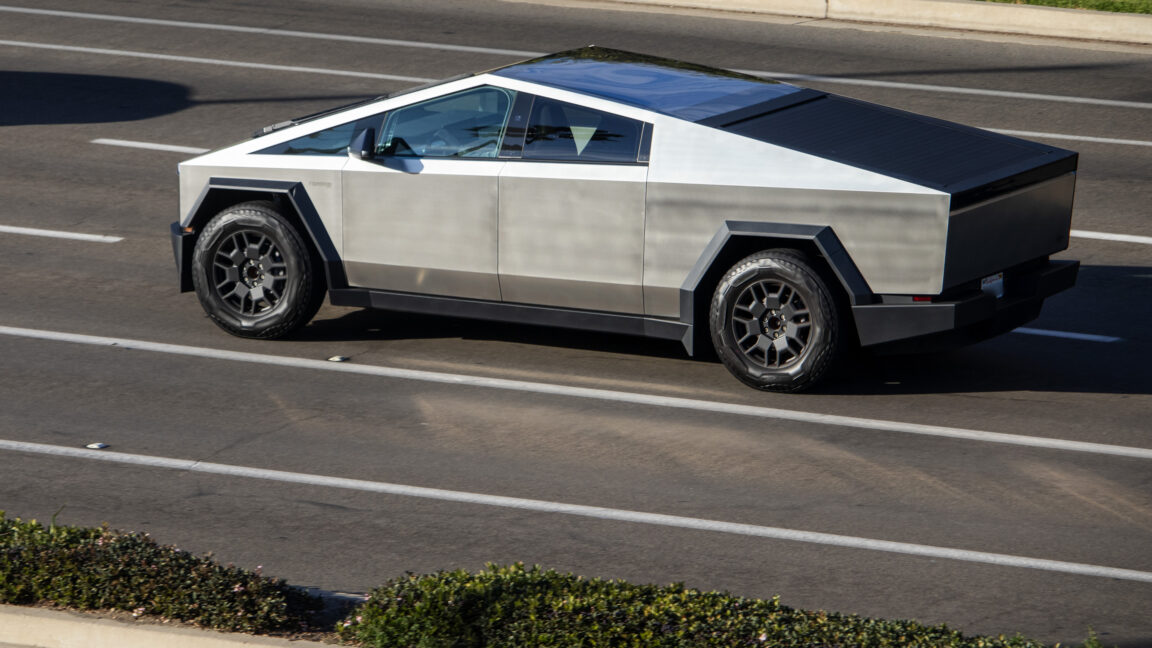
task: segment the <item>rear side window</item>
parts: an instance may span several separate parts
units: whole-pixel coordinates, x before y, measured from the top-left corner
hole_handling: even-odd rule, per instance
[[[522,155],[522,159],[545,160],[637,163],[643,127],[643,122],[608,113],[538,96],[534,101],[529,121]]]

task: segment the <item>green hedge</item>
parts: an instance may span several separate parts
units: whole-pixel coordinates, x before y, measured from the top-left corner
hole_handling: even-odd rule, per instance
[[[885,621],[832,613],[795,610],[772,600],[749,599],[716,592],[701,592],[678,585],[656,586],[592,579],[517,564],[509,566],[488,565],[486,570],[473,574],[461,570],[397,579],[374,591],[368,601],[341,625],[341,636],[370,646],[393,648],[549,648],[602,647],[625,648],[751,647],[800,648],[930,646],[962,648],[1022,647],[1039,648],[1044,644],[1019,637],[966,637],[944,626],[927,626],[908,621]]]
[[[1125,13],[1133,13],[1152,14],[1152,0],[988,0],[994,2],[1033,5]]]
[[[208,557],[198,557],[173,547],[159,545],[145,534],[116,532],[108,529],[55,526],[43,527],[34,520],[6,519],[0,510],[0,603],[19,604],[50,603],[76,609],[115,609],[191,622],[210,628],[231,631],[264,632],[299,629],[319,607],[319,601],[280,581],[229,565],[223,567]]]

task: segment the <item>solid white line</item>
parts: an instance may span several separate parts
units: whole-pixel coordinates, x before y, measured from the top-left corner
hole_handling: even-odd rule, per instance
[[[0,225],[0,233],[78,240],[90,242],[110,243],[114,243],[122,241],[123,237],[76,233],[61,231]]]
[[[1152,245],[1152,237],[1148,236],[1143,236],[1079,230],[1073,229],[1070,233],[1072,237],[1079,238],[1103,240],[1118,242],[1123,242]]]
[[[646,394],[495,378],[366,365],[244,352],[32,329],[0,326],[0,335],[101,346],[108,346],[184,356],[419,381],[635,404],[647,406],[710,412],[721,414],[911,434],[1144,459],[1152,459],[1152,449],[1085,442],[844,416]]]
[[[209,149],[195,147],[181,146],[137,141],[103,138],[98,138],[90,141],[94,144],[97,144],[171,152],[194,154],[200,154],[209,151]]]
[[[0,6],[0,11],[61,17],[139,24],[255,34],[391,46],[511,56],[528,58],[540,56],[541,53],[518,50],[481,47],[369,37],[319,33],[256,27],[144,18],[54,10],[36,9],[21,7]]]
[[[129,17],[111,15],[18,7],[0,6],[0,11],[161,26],[167,26],[221,31],[372,44],[401,47],[432,49],[530,58],[541,56],[548,53],[520,50],[456,45],[450,44],[319,33],[217,24]],[[919,91],[975,95],[1129,108],[1152,109],[1152,103],[1007,91],[846,78],[780,72],[744,71],[744,73],[784,80],[806,80],[842,84]]]
[[[97,461],[315,486],[539,512],[798,542],[1039,570],[1152,583],[1152,572],[1078,563],[816,532],[671,515],[423,487],[170,458],[4,440],[0,440],[0,450]]]
[[[257,63],[141,52],[37,43],[18,41],[0,40],[0,46],[8,46],[72,52],[88,54],[95,54],[212,65],[230,67],[292,72],[299,72],[420,83],[429,82],[435,80],[427,78],[343,70]]]
[[[1014,333],[1026,334],[1040,336],[1065,338],[1076,340],[1109,343],[1123,341],[1122,338],[1104,335],[1048,330],[1022,327],[1013,330]]]
[[[1141,146],[1152,147],[1152,141],[1131,140],[1060,134],[1027,131],[1023,131],[989,128],[984,128],[987,130],[998,133],[1017,137],[1028,138],[1041,138],[1066,140],[1119,145]]]
[[[742,73],[779,80],[815,81],[819,82],[905,90],[995,97],[1066,103],[1093,105],[1111,107],[1146,109],[1152,109],[1152,103],[1120,100],[1114,100],[1069,96],[949,86],[860,79],[853,79],[781,72],[745,70],[736,70]]]

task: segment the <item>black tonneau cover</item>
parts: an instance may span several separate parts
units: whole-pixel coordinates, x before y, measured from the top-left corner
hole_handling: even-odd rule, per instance
[[[1004,193],[1075,170],[1078,156],[1076,152],[822,92],[805,96],[803,101],[780,103],[752,116],[745,110],[709,118],[705,124],[748,137],[953,194],[951,210],[959,209]]]

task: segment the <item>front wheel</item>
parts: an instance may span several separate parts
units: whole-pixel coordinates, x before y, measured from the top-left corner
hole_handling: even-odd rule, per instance
[[[217,214],[202,231],[195,244],[192,263],[194,289],[205,312],[221,328],[240,337],[263,338],[281,337],[304,326],[314,316],[322,302],[325,290],[308,248],[298,232],[270,202],[259,201],[235,205]]]
[[[821,276],[802,252],[789,249],[772,249],[753,254],[734,265],[720,281],[714,293],[709,314],[709,325],[714,346],[722,362],[734,376],[749,386],[767,391],[796,392],[812,387],[827,370],[836,354],[839,339],[838,314],[835,301]]]

